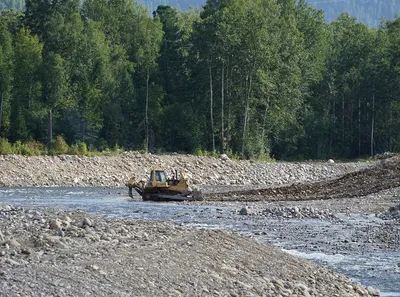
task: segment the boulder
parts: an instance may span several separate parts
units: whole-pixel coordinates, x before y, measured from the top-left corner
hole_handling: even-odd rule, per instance
[[[248,215],[248,211],[246,207],[244,207],[240,210],[239,214],[242,215]]]
[[[85,217],[82,222],[82,227],[88,226],[89,227],[93,226],[93,225],[90,219],[86,217]]]
[[[13,238],[8,241],[9,246],[15,248],[19,248],[21,245],[18,241]]]
[[[61,228],[61,222],[57,219],[50,221],[49,225],[49,229],[55,230]]]
[[[367,289],[368,293],[372,296],[380,296],[380,290],[372,287],[370,286],[368,286]]]
[[[225,154],[223,154],[219,157],[224,161],[228,161],[231,159]]]

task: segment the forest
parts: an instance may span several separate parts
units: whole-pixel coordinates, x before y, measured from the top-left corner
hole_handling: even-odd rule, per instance
[[[325,21],[329,23],[337,18],[339,14],[346,12],[352,16],[357,18],[357,20],[371,27],[379,27],[382,18],[389,19],[393,19],[396,13],[400,13],[400,2],[396,0],[312,0],[307,0],[308,4],[313,7],[324,11]],[[138,0],[138,3],[142,4],[148,8],[150,13],[156,10],[159,5],[168,5],[176,8],[180,10],[188,10],[191,8],[199,8],[205,4],[207,0]],[[23,10],[25,5],[25,0],[0,0],[0,11],[6,9]]]
[[[28,0],[23,12],[5,10],[0,13],[0,138],[11,143],[40,143],[47,146],[61,137],[69,145],[84,144],[99,151],[115,146],[152,152],[223,153],[244,158],[271,158],[289,160],[366,157],[387,151],[399,152],[400,146],[400,18],[383,21],[378,28],[368,27],[346,13],[327,25],[323,12],[311,7],[305,0],[208,0],[202,8],[184,11],[168,6],[158,6],[151,16],[146,7],[131,0],[60,0],[56,1]]]

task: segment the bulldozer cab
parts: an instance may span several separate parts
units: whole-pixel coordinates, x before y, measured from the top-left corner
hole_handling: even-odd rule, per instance
[[[164,171],[162,170],[152,170],[150,174],[149,181],[148,180],[147,186],[152,187],[166,187],[170,186],[168,184],[166,175]]]
[[[152,171],[150,175],[150,179],[148,180],[152,181],[163,182],[167,182],[167,179],[164,171],[158,170],[152,170]]]

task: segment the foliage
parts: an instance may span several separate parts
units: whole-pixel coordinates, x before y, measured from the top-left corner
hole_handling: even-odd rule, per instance
[[[213,151],[202,150],[201,148],[197,148],[193,153],[194,155],[199,156],[207,156],[217,158],[220,156],[217,152]]]
[[[4,138],[0,138],[0,154],[11,154],[12,152],[12,147],[8,140],[9,139]]]
[[[50,154],[53,155],[64,154],[68,153],[69,150],[69,146],[68,145],[62,136],[58,135],[51,143],[50,148]],[[79,146],[78,148],[78,153],[79,151]]]
[[[3,153],[39,154],[47,152],[39,143],[49,143],[54,135],[61,135],[51,141],[50,155],[70,153],[79,155],[118,154],[126,148],[153,152],[166,151],[192,152],[197,155],[217,157],[224,152],[233,158],[302,160],[337,157],[350,159],[382,152],[400,150],[400,38],[400,19],[383,20],[379,28],[370,28],[348,14],[342,14],[329,24],[325,23],[322,11],[314,9],[304,0],[208,0],[202,9],[181,10],[165,5],[154,7],[152,17],[145,7],[130,0],[87,0],[81,3],[75,0],[48,2],[41,0],[27,0],[24,13],[4,12],[0,15],[0,132]]]
[[[37,141],[29,141],[23,144],[27,149],[25,150],[29,151],[29,155],[39,155],[44,154],[45,151],[46,153],[46,149],[45,145]]]
[[[29,141],[25,143],[20,142],[22,141],[17,141],[13,144],[10,144],[7,139],[3,138],[0,138],[0,154],[18,154],[30,156],[39,155],[44,153],[45,151],[45,146],[42,144],[36,141]]]
[[[70,146],[68,150],[68,154],[77,155],[85,155],[83,156],[89,155],[89,151],[87,147],[86,143],[78,141],[77,143]]]

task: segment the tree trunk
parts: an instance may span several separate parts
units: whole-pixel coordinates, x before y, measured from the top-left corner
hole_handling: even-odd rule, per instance
[[[358,154],[360,157],[361,153],[361,101],[359,96],[358,98]]]
[[[3,106],[4,94],[5,93],[1,92],[0,101],[0,132],[1,134],[2,120]]]
[[[227,126],[226,137],[226,151],[230,151],[231,149],[230,137],[230,133],[231,125],[230,127],[231,113],[231,103],[229,103],[228,112]],[[226,98],[225,98],[227,102],[230,102],[230,87],[229,68],[229,58],[228,61],[226,68]]]
[[[149,96],[149,68],[147,69],[146,84],[146,96],[145,115],[145,124],[146,142],[146,152],[148,152],[149,148],[149,125],[148,114]]]
[[[222,71],[221,80],[222,78],[221,85],[221,153],[224,153],[225,149],[225,142],[224,120],[224,62],[222,65]]]
[[[375,117],[374,119],[375,105],[375,95],[373,90],[372,101],[372,112],[371,129],[371,149],[370,147],[371,153],[371,157],[375,156],[374,155],[374,125]]]
[[[211,124],[212,142],[212,151],[215,152],[215,142],[214,129],[213,110],[213,92],[212,73],[212,68],[210,63],[209,69],[209,73],[210,89],[210,120]]]
[[[249,100],[251,92],[252,84],[252,79],[250,75],[249,80],[248,89],[246,97],[246,103],[244,117],[243,131],[242,140],[241,157],[244,158],[245,145],[246,139],[246,134],[248,118]]]
[[[262,134],[262,140],[263,150],[265,147],[265,129],[267,117],[268,107],[268,99],[267,101],[267,105],[266,103],[265,109],[263,121]],[[265,154],[265,149],[264,152]]]
[[[392,108],[389,109],[390,114],[389,125],[390,129],[388,129],[389,133],[389,151],[391,152],[393,151],[392,138],[393,116]]]
[[[331,155],[333,150],[333,141],[335,137],[336,123],[336,106],[335,97],[333,97],[332,102],[332,121],[333,123],[331,128],[330,129],[330,134],[329,151],[329,155]]]
[[[344,94],[342,94],[342,126],[342,153],[344,153],[346,149],[347,145],[345,145],[345,103]]]
[[[52,139],[52,112],[50,109],[48,112],[48,150],[50,150]]]
[[[86,122],[84,119],[82,122],[82,136],[81,141],[84,142],[85,142],[85,134],[86,126]]]
[[[228,112],[228,122],[227,126],[228,124],[227,131],[227,150],[230,150],[231,148],[231,123],[230,125],[231,121],[231,106],[229,103]]]

